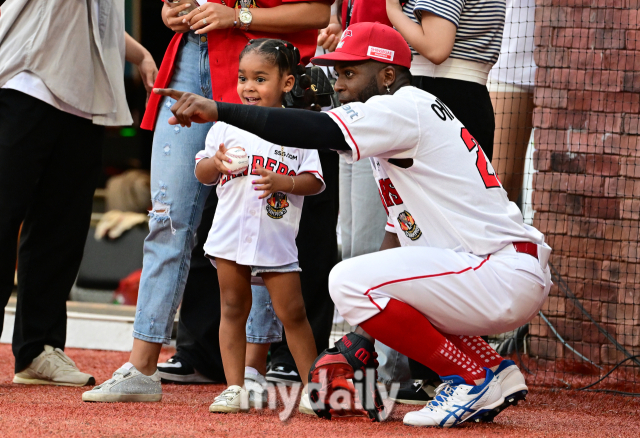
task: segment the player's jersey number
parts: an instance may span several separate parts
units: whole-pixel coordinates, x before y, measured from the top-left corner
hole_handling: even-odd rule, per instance
[[[461,130],[461,137],[467,147],[469,152],[473,152],[475,148],[477,156],[476,165],[484,184],[487,189],[492,188],[501,187],[500,183],[495,173],[490,173],[487,159],[483,151],[473,136],[469,133],[468,129],[463,127]]]

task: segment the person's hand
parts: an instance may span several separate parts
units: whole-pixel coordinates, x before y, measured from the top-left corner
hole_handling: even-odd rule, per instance
[[[216,169],[222,174],[227,174],[227,175],[232,173],[230,169],[225,166],[223,162],[232,163],[232,159],[226,156],[227,149],[223,143],[219,145],[219,149],[211,159],[213,158]]]
[[[182,17],[185,23],[189,24],[191,30],[195,30],[197,34],[203,34],[213,30],[230,28],[234,26],[235,16],[235,9],[215,3],[207,3],[190,12],[190,13]]]
[[[341,26],[337,23],[331,23],[325,28],[320,30],[318,35],[317,44],[318,46],[322,46],[326,51],[334,52],[340,40],[342,34],[342,30]]]
[[[162,11],[162,18],[164,23],[168,28],[177,33],[184,33],[190,31],[188,23],[184,22],[182,16],[178,16],[179,13],[189,8],[191,5],[190,3],[173,5],[165,0]]]
[[[266,169],[258,165],[256,168],[256,172],[262,177],[251,182],[254,184],[254,190],[263,192],[259,197],[259,199],[263,199],[274,193],[279,192],[287,193],[292,190],[293,186],[292,177],[287,175],[280,174]]]
[[[218,115],[217,105],[215,101],[191,93],[179,91],[172,89],[162,89],[154,88],[153,92],[159,95],[169,97],[176,100],[176,103],[170,108],[174,116],[169,118],[168,122],[171,126],[179,124],[182,126],[190,127],[192,123],[205,123],[217,121]]]
[[[142,61],[137,66],[143,82],[145,88],[147,92],[147,102],[149,99],[149,97],[156,79],[158,72],[158,70],[155,62],[149,53],[147,51],[147,56],[144,57]]]

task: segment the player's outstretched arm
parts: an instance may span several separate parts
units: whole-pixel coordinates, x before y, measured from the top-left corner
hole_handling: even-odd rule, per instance
[[[326,113],[309,111],[297,109],[287,109],[263,107],[216,102],[198,95],[170,89],[154,89],[154,93],[175,99],[176,103],[170,108],[174,116],[169,119],[169,124],[190,127],[192,123],[202,123],[222,121],[254,134],[269,142],[287,147],[306,149],[342,150],[347,151],[351,150],[342,132],[336,123]]]

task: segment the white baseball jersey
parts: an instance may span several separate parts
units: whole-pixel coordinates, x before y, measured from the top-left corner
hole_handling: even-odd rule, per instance
[[[262,177],[255,170],[258,165],[281,174],[294,176],[304,172],[311,173],[322,182],[325,188],[318,151],[284,147],[267,142],[252,134],[222,122],[217,122],[210,130],[206,138],[205,149],[196,154],[196,166],[201,159],[214,156],[220,144],[224,143],[227,148],[238,146],[244,148],[249,157],[249,168],[243,173],[236,175],[223,175],[216,181],[218,202],[213,223],[204,247],[205,253],[209,256],[232,260],[241,265],[256,266],[281,266],[296,262],[299,258],[295,239],[297,235],[304,197],[280,192],[275,193],[264,199],[257,199],[263,192],[254,190],[252,181]]]
[[[365,103],[352,103],[327,112],[343,132],[351,151],[341,152],[349,162],[370,158],[383,202],[388,214],[387,231],[396,232],[402,246],[426,246],[479,255],[491,254],[514,242],[531,242],[542,244],[545,238],[538,230],[523,223],[522,215],[516,205],[509,201],[494,171],[477,142],[444,104],[434,96],[414,87],[403,87],[394,94],[372,97]]]

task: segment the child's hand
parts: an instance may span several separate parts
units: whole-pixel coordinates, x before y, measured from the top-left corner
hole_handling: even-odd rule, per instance
[[[251,181],[255,185],[254,190],[262,190],[263,194],[259,196],[259,199],[264,199],[273,193],[280,192],[289,193],[293,187],[292,177],[284,175],[265,169],[261,166],[257,166],[256,171],[262,178]]]
[[[224,165],[223,161],[230,163],[233,161],[226,155],[227,149],[223,143],[219,145],[218,150],[212,158],[214,161],[216,168],[221,174],[226,175],[233,173]]]

